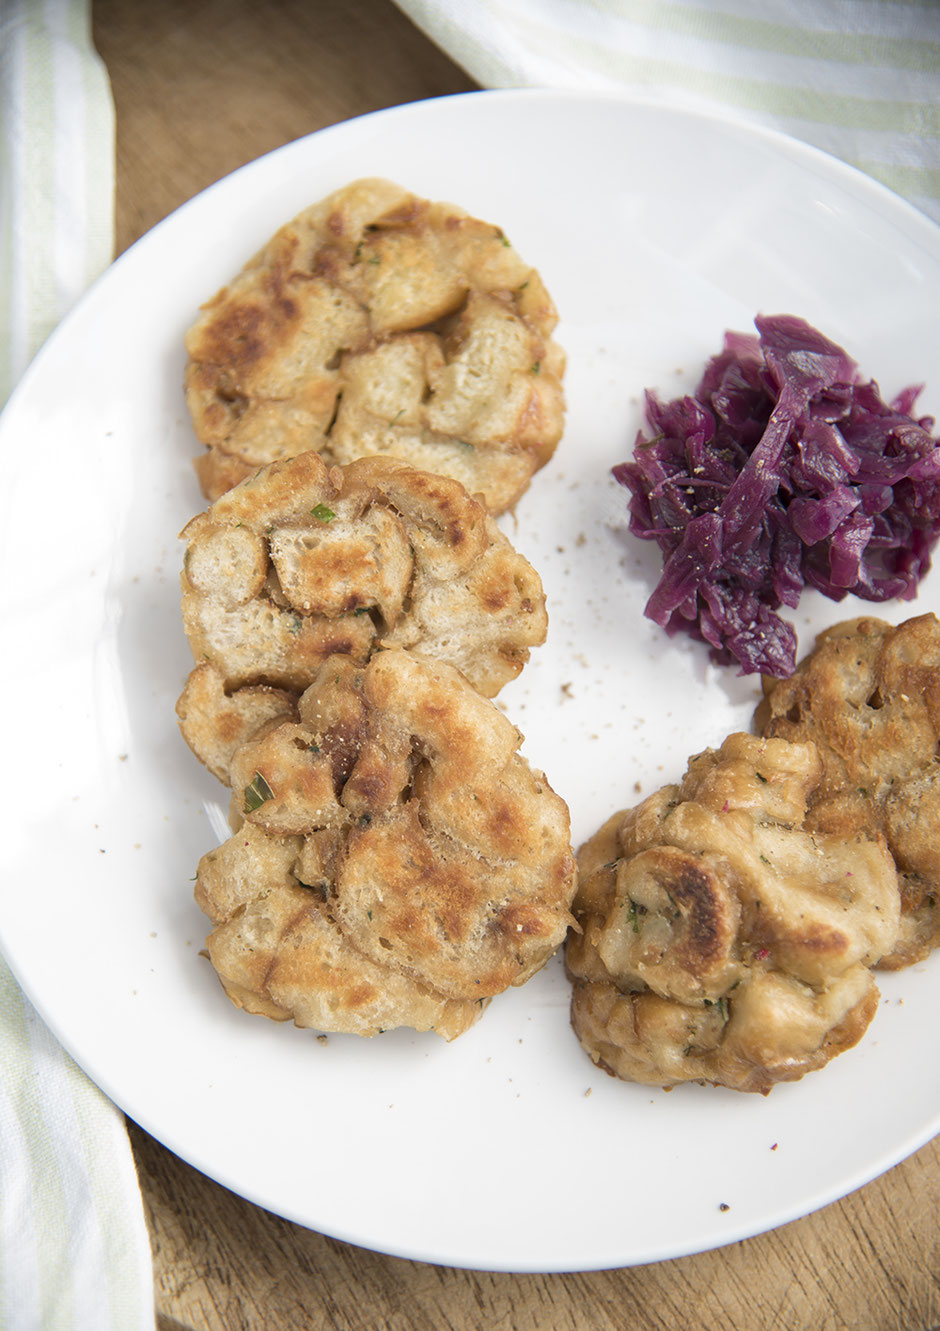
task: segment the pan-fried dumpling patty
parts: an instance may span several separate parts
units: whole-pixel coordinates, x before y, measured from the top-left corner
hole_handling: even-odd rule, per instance
[[[576,874],[566,805],[518,753],[521,735],[502,713],[451,667],[389,648],[362,666],[346,655],[330,658],[298,702],[297,719],[275,722],[235,750],[231,764],[233,838],[200,861],[196,898],[215,925],[208,952],[232,1000],[249,1009],[325,1029],[365,1034],[399,1024],[457,1035],[494,995],[531,977],[561,945],[568,927]],[[382,976],[391,977],[383,998]]]
[[[756,714],[756,725],[765,735],[815,742],[823,763],[822,781],[811,795],[806,827],[850,836],[858,832],[882,833],[897,865],[901,898],[901,925],[897,946],[880,960],[879,967],[893,970],[924,959],[940,942],[940,790],[940,622],[933,613],[909,619],[896,628],[871,616],[844,622],[819,634],[815,646],[789,679],[764,681],[765,696]]]
[[[583,932],[570,935],[565,958],[573,982],[572,1025],[593,1061],[625,1080],[664,1086],[696,1080],[759,1093],[818,1068],[860,1039],[875,1012],[878,995],[869,968],[896,943],[899,911],[895,869],[882,839],[858,833],[850,837],[809,833],[802,824],[807,800],[822,775],[815,746],[737,734],[691,761],[685,778],[611,818],[579,852],[580,884],[573,910]]]
[[[231,753],[257,726],[290,713],[299,694],[312,682],[324,660],[338,652],[364,662],[380,647],[400,647],[448,662],[462,671],[478,691],[490,697],[521,671],[531,648],[545,640],[547,618],[541,580],[480,505],[454,480],[414,469],[392,458],[364,458],[345,467],[328,468],[316,453],[308,453],[265,468],[224,495],[186,526],[182,600],[184,625],[197,665],[178,704],[183,734],[197,755],[223,780]]]
[[[209,449],[196,465],[204,494],[211,500],[264,464],[308,450],[318,451],[328,463],[347,463],[362,455],[389,454],[420,468],[455,477],[497,514],[511,507],[552,454],[563,431],[563,353],[551,337],[558,316],[538,273],[521,259],[499,228],[473,218],[454,205],[426,201],[385,180],[367,178],[339,190],[283,226],[232,282],[209,301],[187,335],[186,397],[197,436]]]

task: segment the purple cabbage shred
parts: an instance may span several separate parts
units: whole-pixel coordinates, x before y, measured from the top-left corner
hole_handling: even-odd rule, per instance
[[[682,631],[707,644],[717,665],[739,665],[739,674],[762,673],[783,678],[795,669],[797,641],[794,629],[775,612],[782,606],[794,608],[807,585],[838,601],[850,593],[871,602],[914,598],[940,533],[940,441],[933,437],[934,419],[911,416],[921,387],[905,388],[890,404],[883,401],[875,381],[863,382],[848,354],[800,318],[784,315],[756,318],[757,336],[727,332],[723,350],[708,362],[696,393],[664,404],[653,390],[646,393],[646,419],[651,435],[638,434],[632,460],[613,467],[614,478],[629,490],[629,530],[638,537],[658,543],[663,557],[663,572],[644,613],[671,634]]]

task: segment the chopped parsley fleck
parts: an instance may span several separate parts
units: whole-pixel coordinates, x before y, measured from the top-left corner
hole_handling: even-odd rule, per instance
[[[764,775],[759,772],[755,772],[758,781],[763,784],[767,784],[767,779]]]
[[[318,503],[315,507],[310,510],[311,515],[318,519],[319,521],[328,522],[332,521],[336,516],[335,512],[326,505],[322,503]]]
[[[252,781],[244,789],[245,813],[255,812],[264,803],[273,798],[274,793],[261,773],[256,772]]]
[[[540,361],[536,361],[532,366],[532,371],[533,375],[539,375],[541,366],[540,365]]]

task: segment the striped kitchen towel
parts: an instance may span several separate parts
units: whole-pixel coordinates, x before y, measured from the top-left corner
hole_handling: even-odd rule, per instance
[[[0,406],[5,400],[34,353],[78,297],[112,260],[114,240],[114,117],[108,76],[91,43],[90,0],[0,0],[0,314],[3,336],[0,340]]]
[[[472,0],[396,0],[400,8],[474,78],[487,87],[628,88],[673,105],[734,115],[797,137],[867,172],[940,222],[940,0]]]
[[[153,1265],[140,1192],[123,1116],[75,1064],[50,1033],[0,957],[0,1329],[12,1331],[154,1331]],[[41,343],[86,287],[109,263],[113,254],[114,124],[109,81],[91,42],[89,0],[0,0],[0,405]]]

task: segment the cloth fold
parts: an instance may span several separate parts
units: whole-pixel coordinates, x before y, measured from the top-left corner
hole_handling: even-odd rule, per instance
[[[140,1191],[123,1117],[65,1053],[16,984],[6,964],[0,958],[0,1326],[9,1331],[152,1331],[155,1322],[152,1265]]]
[[[2,404],[39,346],[85,289],[112,262],[114,245],[114,114],[108,75],[92,44],[89,0],[0,0],[0,301],[0,315],[6,336],[0,344],[0,400]]]
[[[486,87],[545,86],[580,89],[629,89],[652,99],[693,109],[727,114],[799,138],[868,173],[940,222],[940,4],[935,0],[695,0],[476,0],[396,0],[398,7],[459,65]]]
[[[11,1331],[154,1331],[153,1264],[140,1191],[123,1115],[65,1053],[22,992],[5,962],[0,958],[0,1328]],[[3,402],[48,334],[114,256],[114,118],[109,79],[92,43],[89,0],[0,0],[0,398]]]

